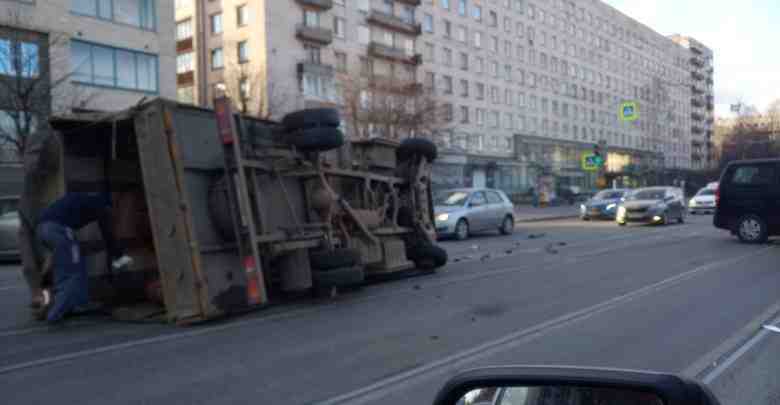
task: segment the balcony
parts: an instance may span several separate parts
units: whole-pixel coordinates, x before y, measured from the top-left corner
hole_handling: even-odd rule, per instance
[[[369,55],[379,58],[405,63],[413,65],[418,65],[422,63],[422,58],[420,54],[409,55],[405,49],[391,47],[377,42],[372,41],[369,45],[368,50]]]
[[[691,87],[691,91],[695,94],[702,94],[704,93],[704,89],[703,88],[698,86],[699,85],[692,85]]]
[[[333,0],[296,0],[300,5],[307,6],[321,10],[330,10],[333,6]]]
[[[309,61],[303,61],[298,63],[297,70],[299,75],[306,74],[310,74],[318,76],[326,77],[330,77],[334,76],[334,72],[335,70],[333,66]]]
[[[696,97],[691,99],[691,106],[699,108],[704,107],[705,104],[704,103],[699,97]]]
[[[700,68],[704,67],[705,63],[703,58],[696,56],[690,58],[690,64],[699,68]]]
[[[714,83],[713,78],[708,78],[706,81],[707,84],[709,85],[713,85]]]
[[[302,25],[298,25],[296,29],[296,36],[301,40],[313,42],[324,45],[329,45],[333,40],[333,33],[331,29]]]
[[[414,23],[406,21],[399,17],[377,10],[371,10],[371,11],[367,18],[367,22],[379,25],[387,29],[393,30],[416,36],[421,35],[422,31],[421,24]]]
[[[702,121],[704,120],[704,116],[701,114],[696,112],[692,112],[691,114],[691,118],[695,121]]]
[[[692,126],[691,128],[691,132],[694,134],[703,134],[704,132],[703,128],[699,126]]]
[[[176,44],[176,49],[177,53],[184,53],[189,52],[193,50],[193,39],[194,38],[191,37],[183,39],[177,41]]]
[[[695,72],[691,72],[691,76],[694,80],[701,81],[705,79],[704,75],[698,72],[694,71]]]

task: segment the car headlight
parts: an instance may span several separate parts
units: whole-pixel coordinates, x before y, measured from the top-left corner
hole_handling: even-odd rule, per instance
[[[580,210],[583,214],[584,213],[588,210],[587,209],[586,205],[582,204],[580,206]]]
[[[691,199],[689,203],[689,206],[696,206],[697,204],[695,199]]]
[[[614,203],[612,203],[606,206],[606,210],[611,210],[615,209],[617,205]]]
[[[447,213],[437,214],[436,219],[438,221],[447,221],[449,218],[449,214]]]

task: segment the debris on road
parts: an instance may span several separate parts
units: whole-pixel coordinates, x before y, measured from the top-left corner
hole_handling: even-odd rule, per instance
[[[555,254],[557,254],[559,251],[555,249],[554,248],[552,243],[550,244],[548,244],[545,249],[548,253]]]
[[[538,239],[546,236],[546,233],[538,233],[536,234],[530,234],[528,235],[528,239]]]

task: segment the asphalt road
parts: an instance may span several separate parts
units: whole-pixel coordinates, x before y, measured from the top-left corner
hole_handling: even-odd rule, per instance
[[[513,236],[484,235],[462,242],[444,241],[452,262],[437,274],[373,284],[331,301],[307,302],[283,306],[218,323],[183,329],[163,325],[121,323],[99,318],[72,319],[65,327],[53,330],[27,320],[27,295],[17,271],[10,267],[0,270],[0,388],[5,403],[24,404],[50,401],[87,404],[124,403],[245,403],[252,401],[275,404],[333,403],[426,404],[448,377],[460,370],[483,365],[530,364],[567,364],[636,368],[680,372],[686,369],[778,302],[780,280],[780,245],[747,246],[711,226],[711,217],[693,216],[686,224],[663,227],[631,226],[623,229],[610,222],[552,221],[521,225]]]

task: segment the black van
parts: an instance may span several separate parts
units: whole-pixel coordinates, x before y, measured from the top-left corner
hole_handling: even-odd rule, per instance
[[[780,159],[760,159],[731,162],[722,173],[716,195],[716,209],[713,221],[716,227],[728,230],[743,242],[748,243],[764,243],[769,236],[780,235]]]

